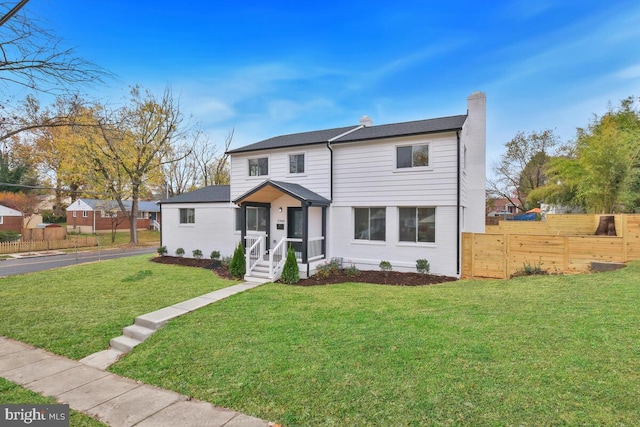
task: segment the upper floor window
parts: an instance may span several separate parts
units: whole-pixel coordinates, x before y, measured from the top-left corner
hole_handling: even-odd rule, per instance
[[[305,154],[294,154],[289,156],[289,174],[300,174],[305,172]]]
[[[421,145],[401,146],[396,147],[396,152],[397,168],[427,167],[429,166],[429,144],[419,144]]]
[[[193,208],[181,208],[179,209],[180,219],[180,224],[194,224],[195,222],[195,209]]]
[[[249,176],[261,176],[268,175],[268,158],[266,157],[261,158],[249,159]]]
[[[386,233],[386,210],[383,206],[378,208],[354,208],[354,240],[366,240],[385,241]]]
[[[403,242],[435,242],[435,208],[404,207],[399,209],[399,240]]]

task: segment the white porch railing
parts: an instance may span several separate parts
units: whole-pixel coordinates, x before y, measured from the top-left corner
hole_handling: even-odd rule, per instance
[[[160,223],[156,220],[153,220],[152,222],[152,226],[154,230],[160,231],[160,227],[161,227]]]
[[[307,255],[308,261],[312,261],[324,258],[324,254],[322,250],[323,246],[324,237],[318,237],[316,238],[310,238],[308,241],[308,248]]]
[[[246,275],[250,275],[250,274],[253,269],[262,258],[264,253],[264,244],[265,236],[255,235],[250,236],[246,236],[246,248],[247,246],[246,255]]]
[[[274,248],[270,250],[269,257],[269,276],[270,280],[276,281],[280,278],[283,267],[286,259],[286,255],[288,247],[287,242],[288,238],[283,238]]]

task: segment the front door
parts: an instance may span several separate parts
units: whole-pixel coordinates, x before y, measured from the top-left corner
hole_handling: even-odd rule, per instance
[[[287,214],[287,237],[290,238],[303,239],[302,214],[302,207],[288,207]],[[293,247],[297,257],[301,257],[302,247],[302,242],[293,242],[289,244]]]

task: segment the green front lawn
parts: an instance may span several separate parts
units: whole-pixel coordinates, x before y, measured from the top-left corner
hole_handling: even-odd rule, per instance
[[[23,403],[36,404],[54,404],[58,403],[53,397],[46,397],[30,391],[0,377],[0,403],[5,404],[19,404]],[[70,409],[69,427],[106,427],[106,425],[90,417]]]
[[[289,426],[396,425],[640,425],[640,309],[640,263],[635,263],[623,271],[590,275],[526,277],[509,281],[464,281],[428,287],[394,287],[348,283],[340,285],[306,288],[269,284],[207,307],[173,321],[111,368],[113,372]]]
[[[640,309],[640,262],[620,271],[588,275],[527,277],[511,280],[468,280],[427,287],[397,287],[349,283],[329,286],[303,287],[269,284],[215,303],[171,322],[111,368],[113,372],[289,426],[393,425],[640,425]],[[0,279],[0,334],[77,359],[101,349],[138,315],[229,285],[206,270],[148,263],[149,255]]]
[[[72,358],[77,359],[107,348],[111,338],[121,335],[122,328],[133,323],[135,317],[230,285],[235,282],[220,279],[208,270],[165,265],[149,262],[150,255],[132,257],[80,265],[54,270],[0,279],[0,334]]]

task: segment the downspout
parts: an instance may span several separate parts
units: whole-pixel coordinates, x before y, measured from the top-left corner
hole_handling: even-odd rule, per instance
[[[460,225],[461,217],[460,213],[461,203],[461,146],[460,131],[456,131],[457,145],[457,203],[456,205],[457,209],[456,216],[456,265],[457,275],[460,276],[460,266],[461,244],[461,223]]]

